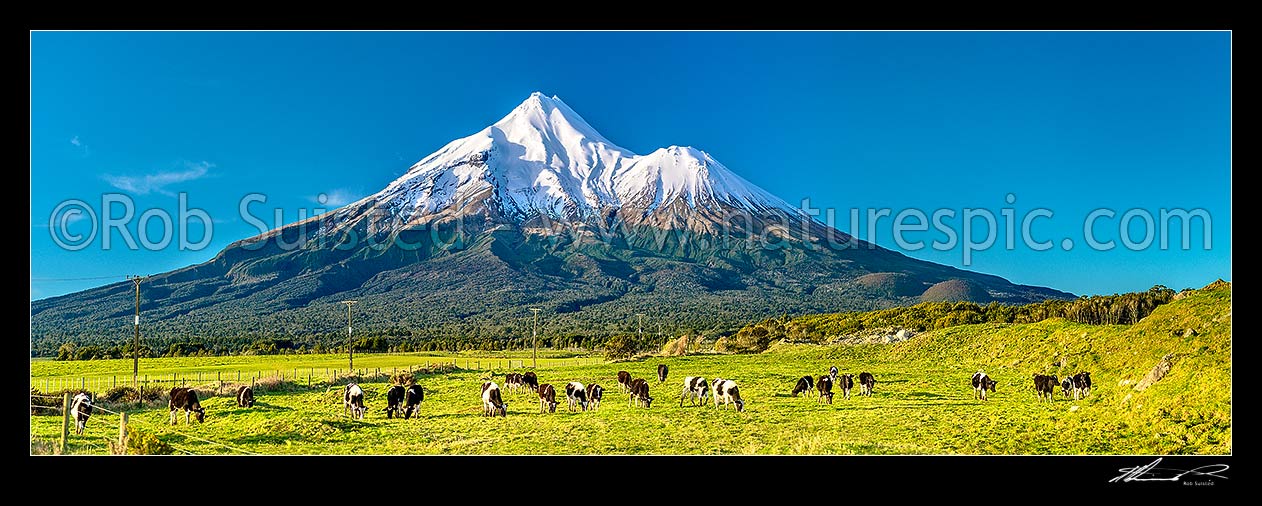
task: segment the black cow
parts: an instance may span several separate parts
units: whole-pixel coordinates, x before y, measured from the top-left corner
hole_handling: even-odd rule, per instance
[[[709,386],[704,377],[690,377],[685,377],[683,389],[680,399],[680,407],[682,407],[684,398],[688,398],[693,405],[697,405],[698,401],[704,405]]]
[[[1054,376],[1050,375],[1034,374],[1033,377],[1035,391],[1041,401],[1045,398],[1049,401],[1054,401],[1054,390],[1056,386],[1060,384],[1059,380]]]
[[[579,405],[581,411],[586,411],[588,407],[588,402],[584,385],[581,382],[573,381],[566,384],[566,390],[568,410],[573,411],[575,404]]]
[[[175,387],[169,393],[169,408],[172,426],[177,424],[176,411],[180,409],[184,409],[186,420],[186,424],[189,424],[189,417],[190,413],[195,413],[195,417],[199,423],[204,423],[204,408],[201,407],[196,393],[191,389],[183,387]]]
[[[603,388],[598,384],[593,383],[586,386],[586,392],[589,408],[589,409],[594,410],[598,408],[603,397]]]
[[[854,378],[852,374],[847,373],[839,376],[836,381],[837,385],[842,391],[844,399],[849,400],[851,395],[851,391],[854,385]]]
[[[873,375],[865,371],[860,373],[858,378],[861,390],[860,395],[870,396],[872,395],[872,391],[875,384],[875,379]]]
[[[253,392],[251,387],[247,385],[242,385],[237,389],[236,396],[236,400],[238,407],[243,407],[248,408],[253,406],[255,400]]]
[[[543,384],[538,386],[538,395],[540,399],[540,413],[544,413],[545,411],[554,413],[557,405],[555,396],[556,394],[554,387],[550,384]]]
[[[988,390],[993,392],[997,383],[989,378],[985,373],[980,370],[971,377],[971,383],[975,391],[975,397],[984,401],[987,399],[986,392]]]
[[[819,393],[817,400],[817,402],[822,402],[826,399],[828,404],[832,404],[833,395],[832,391],[833,381],[831,376],[822,376],[816,384],[816,387]]]
[[[629,372],[625,371],[619,371],[617,374],[617,381],[622,391],[628,392],[632,381],[632,378]]]
[[[388,404],[386,408],[387,418],[393,418],[394,414],[400,410],[405,396],[405,390],[403,386],[399,385],[392,385],[387,391],[386,395]]]
[[[349,411],[353,419],[363,419],[365,412],[364,397],[364,393],[361,387],[353,382],[346,385],[344,392],[344,412]]]
[[[724,402],[725,407],[730,404],[735,404],[736,408],[738,412],[743,412],[744,402],[740,396],[738,387],[734,381],[716,378],[712,384],[715,407],[717,408],[720,400]]]
[[[667,377],[668,371],[668,366],[665,364],[659,364],[657,367],[657,371],[660,384],[665,381]]]
[[[521,380],[523,385],[528,388],[532,391],[537,392],[539,387],[538,379],[534,372],[527,372],[522,375]]]
[[[810,375],[799,378],[794,388],[791,393],[795,397],[815,388],[815,383],[812,377]]]
[[[649,394],[649,386],[645,380],[636,378],[632,381],[630,387],[630,403],[633,405],[639,405],[647,408],[651,408],[652,397]]]
[[[408,387],[404,396],[404,406],[403,413],[405,419],[410,419],[411,416],[419,411],[419,404],[424,400],[424,391],[420,385],[414,384]]]
[[[83,391],[74,396],[72,400],[71,416],[75,421],[75,434],[83,434],[86,423],[90,416],[93,409],[91,396]]]
[[[1073,378],[1072,376],[1067,376],[1061,381],[1062,393],[1064,397],[1069,398],[1075,390]]]
[[[489,415],[493,417],[497,415],[506,417],[507,405],[503,402],[499,386],[493,382],[484,382],[482,386],[483,416]]]

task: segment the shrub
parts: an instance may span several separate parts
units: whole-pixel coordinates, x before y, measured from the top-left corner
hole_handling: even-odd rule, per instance
[[[638,350],[638,345],[633,337],[628,336],[618,335],[609,339],[605,344],[605,353],[608,358],[615,359],[632,357]]]
[[[416,382],[415,378],[412,372],[404,370],[392,375],[390,379],[392,384],[406,386],[414,385]]]
[[[662,347],[661,354],[668,356],[682,356],[687,354],[689,345],[690,343],[689,336],[685,335],[673,340],[669,341]]]
[[[168,455],[173,453],[172,447],[166,443],[162,441],[154,434],[137,429],[133,425],[128,425],[127,430],[127,453],[133,455]]]

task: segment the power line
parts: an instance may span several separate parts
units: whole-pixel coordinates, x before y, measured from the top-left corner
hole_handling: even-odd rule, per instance
[[[126,276],[118,275],[111,276],[84,277],[70,278],[39,278],[35,277],[29,278],[33,282],[48,282],[71,281],[103,280],[108,279],[126,279]]]

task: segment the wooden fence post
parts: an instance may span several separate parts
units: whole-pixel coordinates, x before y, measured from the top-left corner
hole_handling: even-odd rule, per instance
[[[70,396],[68,392],[63,394],[63,415],[59,448],[58,455],[64,455],[66,450],[66,444],[68,436],[70,407]]]
[[[86,378],[81,377],[81,382],[80,389],[83,390],[85,389],[85,382]]]
[[[126,430],[128,417],[128,414],[125,412],[120,413],[119,436],[119,447],[122,455],[126,455],[127,446],[126,445],[127,434]]]
[[[236,382],[238,382],[239,383],[241,379],[240,376],[241,376],[241,372],[239,369],[236,373]]]

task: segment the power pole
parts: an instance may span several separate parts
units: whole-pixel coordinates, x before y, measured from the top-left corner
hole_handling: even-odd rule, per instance
[[[541,308],[528,308],[532,311],[534,318],[534,324],[532,332],[532,368],[537,369],[537,331],[538,315]]]
[[[354,344],[352,338],[353,333],[352,320],[352,314],[351,310],[352,306],[358,302],[357,300],[344,300],[340,302],[347,306],[348,328],[348,345],[349,371],[354,371],[353,364],[353,346]]]
[[[643,314],[641,313],[635,313],[638,318],[638,327],[637,336],[642,339],[642,318]]]
[[[135,305],[134,328],[133,351],[133,387],[139,391],[138,378],[139,332],[139,313],[140,291],[140,285],[143,280],[147,279],[147,276],[131,275],[126,277],[133,282],[135,289]]]

